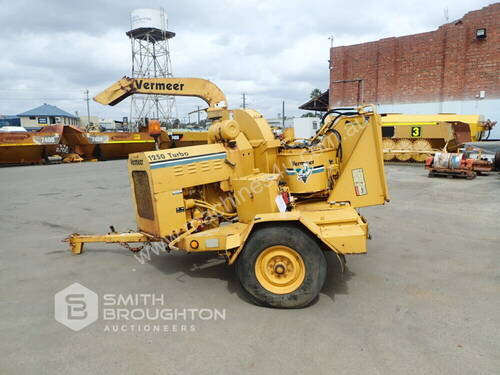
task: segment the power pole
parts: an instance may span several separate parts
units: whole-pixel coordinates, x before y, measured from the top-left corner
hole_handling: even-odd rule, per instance
[[[331,48],[333,48],[334,38],[334,36],[333,35],[329,35],[331,36],[327,38],[330,40]]]
[[[85,93],[86,97],[85,98],[87,109],[88,124],[86,125],[90,125],[90,108],[89,104],[90,100],[89,95],[89,90],[87,89],[86,88]]]
[[[245,109],[246,107],[246,95],[244,92],[242,95],[242,108]]]
[[[283,101],[282,104],[282,126],[284,129],[285,125],[285,101]]]

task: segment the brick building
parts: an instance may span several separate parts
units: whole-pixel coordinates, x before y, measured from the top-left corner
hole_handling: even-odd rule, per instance
[[[381,112],[428,113],[450,112],[464,114],[482,114],[486,117],[500,122],[500,3],[496,3],[478,10],[469,12],[460,19],[440,26],[437,30],[408,36],[388,38],[373,42],[349,46],[333,47],[330,51],[330,107],[352,105],[358,103],[377,103]],[[500,138],[500,126],[496,126],[494,135]]]

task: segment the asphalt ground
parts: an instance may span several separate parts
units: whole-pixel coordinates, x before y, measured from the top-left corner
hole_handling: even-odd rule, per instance
[[[110,224],[120,231],[135,229],[125,160],[82,164],[0,168],[0,252],[0,374],[233,374],[237,373],[338,374],[500,374],[500,177],[498,173],[472,180],[428,178],[423,167],[392,165],[386,167],[391,197],[389,205],[361,209],[368,221],[373,238],[369,243],[368,255],[347,256],[348,270],[342,275],[332,253],[328,258],[328,276],[318,301],[305,309],[281,310],[258,307],[248,302],[231,267],[221,264],[210,254],[159,253],[141,264],[131,252],[117,245],[90,245],[82,255],[72,255],[61,240],[71,233],[106,233]],[[55,320],[55,294],[76,282],[96,293],[98,301],[98,320],[76,332]],[[145,303],[125,306],[126,297],[151,296]],[[158,307],[170,313],[169,319],[154,320]],[[116,320],[117,310],[128,314]],[[149,319],[139,314],[150,311]],[[104,308],[111,312],[104,320]]]

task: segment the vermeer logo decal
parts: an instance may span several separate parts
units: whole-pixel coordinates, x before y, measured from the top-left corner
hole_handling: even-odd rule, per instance
[[[143,160],[139,159],[130,159],[130,164],[133,165],[143,165]]]
[[[296,169],[297,177],[298,180],[304,182],[305,184],[312,173],[313,169],[308,163],[303,163],[302,168],[298,168]]]
[[[167,90],[172,91],[170,90],[179,91],[183,91],[184,87],[185,84],[181,83],[175,83],[153,82],[145,82],[142,80],[136,80],[135,83],[137,89],[139,90],[143,89],[148,90]]]
[[[298,162],[292,161],[292,165],[299,168],[286,168],[286,174],[290,176],[295,175],[297,176],[297,180],[306,183],[312,174],[321,173],[325,171],[324,165],[313,166],[313,161]]]

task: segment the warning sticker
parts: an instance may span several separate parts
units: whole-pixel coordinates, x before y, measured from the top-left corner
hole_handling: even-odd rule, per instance
[[[367,194],[367,190],[366,185],[363,169],[359,168],[360,169],[353,169],[352,171],[353,181],[355,189],[355,192],[357,196],[362,196]]]

